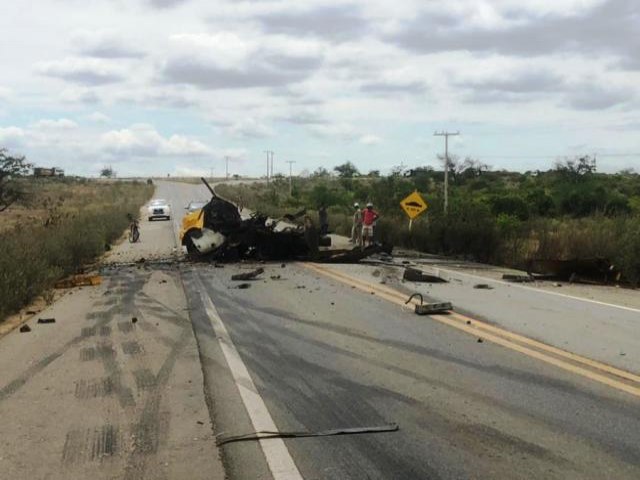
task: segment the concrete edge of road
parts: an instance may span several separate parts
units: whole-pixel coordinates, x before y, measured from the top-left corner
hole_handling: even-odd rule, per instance
[[[640,376],[613,366],[555,347],[459,313],[453,312],[448,315],[430,315],[426,317],[476,337],[493,343],[528,356],[561,369],[634,396],[640,398]],[[376,285],[366,281],[338,271],[328,266],[301,262],[302,266],[336,281],[353,287],[363,292],[373,293],[386,300],[405,308],[407,295],[387,286]],[[413,304],[418,304],[417,300],[413,300]]]

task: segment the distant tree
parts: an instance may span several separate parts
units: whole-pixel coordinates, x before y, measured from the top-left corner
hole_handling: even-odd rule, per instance
[[[359,176],[360,174],[357,168],[352,162],[349,161],[341,165],[336,166],[333,170],[337,173],[339,177],[344,178],[352,178],[355,176]]]
[[[326,177],[330,176],[330,172],[325,168],[324,167],[320,167],[314,171],[311,175],[312,178],[325,177]]]
[[[596,159],[589,156],[585,156],[575,159],[566,159],[563,161],[556,162],[555,167],[555,171],[560,173],[570,181],[576,183],[596,172]]]
[[[392,177],[399,177],[404,175],[406,171],[406,168],[404,164],[400,164],[402,165],[393,166],[391,170],[390,175]]]
[[[21,185],[16,179],[27,174],[32,165],[27,163],[24,156],[11,156],[6,149],[0,147],[0,213],[5,210],[15,202],[26,198],[27,193]]]
[[[375,178],[379,178],[380,176],[380,170],[372,170],[366,175],[369,177]]]
[[[106,178],[114,178],[115,176],[115,172],[111,166],[106,166],[102,168],[100,172],[100,176]]]

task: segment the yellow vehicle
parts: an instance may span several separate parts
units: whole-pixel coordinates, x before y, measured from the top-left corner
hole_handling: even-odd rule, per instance
[[[210,229],[205,228],[204,224],[205,220],[205,208],[209,202],[203,201],[192,201],[185,209],[188,211],[182,220],[182,224],[179,236],[181,244],[187,248],[188,253],[193,254],[205,254],[210,252],[221,246],[225,241],[224,236]]]
[[[243,258],[255,258],[263,260],[297,259],[330,262],[355,262],[369,255],[383,251],[390,253],[391,246],[373,245],[363,250],[359,247],[349,250],[330,250],[318,251],[319,240],[317,231],[307,216],[304,226],[290,223],[304,214],[304,210],[294,215],[285,216],[287,223],[275,221],[263,214],[255,213],[248,218],[242,218],[236,205],[218,196],[203,177],[203,182],[213,197],[203,205],[193,205],[183,219],[180,234],[181,243],[192,257],[234,261]]]

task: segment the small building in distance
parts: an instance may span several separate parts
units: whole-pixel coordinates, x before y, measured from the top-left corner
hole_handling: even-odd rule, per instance
[[[34,177],[64,177],[64,170],[56,167],[49,168],[41,167],[34,167],[33,172]]]

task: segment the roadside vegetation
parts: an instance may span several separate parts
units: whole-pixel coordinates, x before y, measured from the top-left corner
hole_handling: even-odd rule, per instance
[[[85,179],[36,179],[27,177],[13,176],[11,188],[22,193],[0,215],[0,310],[0,320],[19,309],[52,287],[56,281],[69,274],[80,272],[83,267],[110,248],[110,244],[120,237],[128,225],[127,213],[137,214],[141,205],[151,197],[154,187],[145,183],[92,181]]]
[[[276,177],[267,188],[265,183],[223,186],[220,192],[250,208],[276,216],[304,207],[315,209],[324,202],[329,208],[331,231],[349,236],[354,202],[365,203],[370,200],[382,215],[376,236],[397,246],[523,269],[528,259],[606,258],[619,268],[627,281],[635,285],[640,284],[640,175],[630,171],[613,174],[597,174],[593,160],[585,157],[558,163],[551,170],[521,173],[504,171],[493,171],[487,166],[471,159],[451,161],[448,214],[443,213],[443,192],[444,172],[427,167],[407,171],[399,168],[385,178],[375,171],[362,176],[350,162],[336,167],[332,173],[322,168],[305,178],[294,178],[294,187],[290,196],[288,178]],[[407,219],[399,206],[400,201],[416,189],[421,193],[429,205],[428,212],[416,220],[410,233]]]

